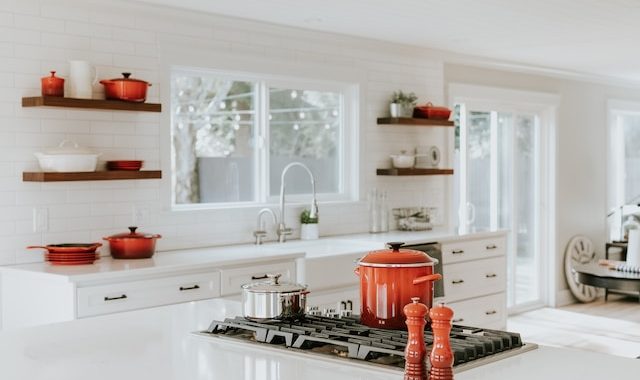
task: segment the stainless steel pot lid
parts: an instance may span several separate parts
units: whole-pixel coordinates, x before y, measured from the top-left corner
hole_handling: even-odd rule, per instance
[[[270,279],[268,281],[246,284],[242,285],[242,289],[250,292],[259,293],[298,293],[306,290],[308,286],[292,283],[280,283],[279,280],[282,275],[280,274],[269,274],[266,276]]]

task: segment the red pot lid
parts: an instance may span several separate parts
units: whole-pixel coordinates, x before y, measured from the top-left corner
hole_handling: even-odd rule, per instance
[[[386,244],[392,249],[372,251],[360,260],[359,264],[365,266],[420,266],[432,266],[436,264],[437,260],[430,257],[425,252],[408,249],[400,249],[400,247],[405,244],[401,242],[390,242]]]
[[[126,72],[121,74],[124,76],[121,78],[116,78],[110,79],[107,81],[120,82],[138,82],[144,84],[148,84],[148,82],[143,80],[132,78],[130,78],[131,74],[131,73]]]
[[[105,238],[105,240],[116,239],[120,239],[124,238],[129,239],[149,239],[158,238],[161,236],[159,235],[140,233],[136,232],[136,231],[138,227],[132,226],[133,227],[128,227],[130,231],[131,232],[112,235],[107,238]]]

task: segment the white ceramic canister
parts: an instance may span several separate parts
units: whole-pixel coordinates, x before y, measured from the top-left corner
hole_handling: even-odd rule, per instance
[[[86,61],[73,60],[68,63],[70,63],[69,80],[68,78],[69,88],[69,96],[73,98],[88,99],[92,99],[93,86],[97,81],[97,73],[90,63]]]

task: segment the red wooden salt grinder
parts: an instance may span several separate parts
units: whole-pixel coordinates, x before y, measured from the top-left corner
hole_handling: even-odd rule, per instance
[[[430,309],[431,326],[433,333],[434,341],[432,350],[430,356],[430,361],[429,380],[453,380],[453,365],[454,359],[450,344],[450,333],[452,326],[453,310],[441,304]]]
[[[405,349],[405,371],[404,380],[427,380],[428,376],[426,368],[426,349],[424,339],[424,329],[426,322],[425,318],[428,312],[428,307],[420,302],[420,297],[411,297],[412,303],[405,305],[403,310],[406,317],[406,322],[408,329],[408,338],[407,345]]]

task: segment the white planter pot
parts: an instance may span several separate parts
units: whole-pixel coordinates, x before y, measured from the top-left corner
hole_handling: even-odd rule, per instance
[[[301,232],[300,236],[301,240],[314,240],[319,238],[319,231],[318,224],[301,224]]]
[[[402,108],[400,104],[396,103],[390,103],[390,116],[394,118],[403,116],[402,115]]]

